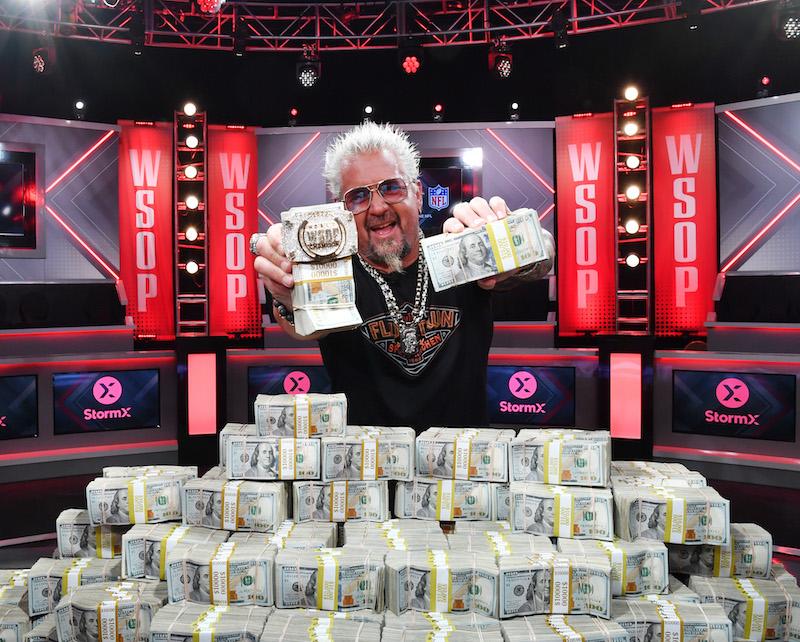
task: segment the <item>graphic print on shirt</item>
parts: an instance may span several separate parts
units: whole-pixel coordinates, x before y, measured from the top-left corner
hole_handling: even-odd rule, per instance
[[[365,338],[410,376],[418,376],[431,362],[436,354],[443,346],[459,325],[461,320],[461,311],[453,307],[431,305],[428,310],[427,317],[418,324],[419,334],[419,350],[414,354],[408,355],[403,352],[399,339],[399,333],[396,323],[385,313],[367,319],[360,327],[360,331]],[[412,317],[412,306],[406,302],[400,309],[403,320],[409,321]]]

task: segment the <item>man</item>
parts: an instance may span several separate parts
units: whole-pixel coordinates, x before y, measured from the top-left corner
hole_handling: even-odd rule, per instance
[[[554,535],[554,499],[550,498],[542,498],[535,512],[533,521],[525,529],[526,532],[535,534],[550,535]]]
[[[477,278],[483,278],[496,272],[496,264],[492,255],[480,236],[469,235],[461,238],[459,244],[459,253],[461,273],[466,280],[471,280]]]
[[[539,614],[548,612],[549,608],[549,600],[544,597],[549,593],[549,583],[544,569],[537,569],[532,572],[530,581],[526,591],[526,600],[518,609],[517,613]]]
[[[550,259],[530,269],[525,268],[436,293],[430,286],[427,267],[421,257],[419,219],[423,192],[419,179],[419,154],[405,134],[391,126],[368,122],[339,137],[327,150],[324,173],[330,191],[354,214],[357,229],[359,254],[353,258],[356,303],[363,320],[361,327],[341,332],[319,332],[304,338],[297,335],[291,324],[292,267],[281,245],[281,225],[273,225],[265,235],[256,235],[250,243],[256,255],[254,266],[273,298],[278,324],[290,335],[299,339],[317,339],[334,390],[348,395],[348,423],[358,425],[462,426],[487,425],[486,368],[492,335],[492,311],[489,291],[501,284],[506,288],[524,279],[541,278],[549,271],[554,253],[551,235],[546,234]],[[444,222],[444,232],[455,233],[506,217],[511,212],[502,198],[494,197],[487,201],[480,197],[454,206],[453,217]]]

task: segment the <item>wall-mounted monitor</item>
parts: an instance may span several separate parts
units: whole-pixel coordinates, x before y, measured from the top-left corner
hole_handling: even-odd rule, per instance
[[[325,367],[302,365],[295,366],[283,365],[249,367],[247,376],[248,394],[247,400],[249,421],[254,422],[254,404],[257,394],[275,395],[282,394],[331,393],[331,384]]]
[[[16,375],[0,377],[0,440],[38,437],[38,412],[37,379],[36,375]]]
[[[574,367],[546,366],[539,367],[495,365],[489,365],[488,369],[487,386],[487,397],[489,420],[491,424],[504,424],[542,426],[575,426],[575,396],[576,376]]]
[[[43,173],[43,150],[42,146],[2,142],[0,146],[0,256],[11,257],[20,257],[27,256],[41,259],[43,255],[43,226],[39,215],[42,209],[44,188],[41,184]]]
[[[480,168],[476,160],[483,157],[480,148],[443,152],[443,155],[424,155],[420,162],[420,181],[422,185],[422,206],[420,214],[420,226],[427,235],[441,234],[443,222],[452,215],[452,207],[460,202],[470,200],[480,192]]]

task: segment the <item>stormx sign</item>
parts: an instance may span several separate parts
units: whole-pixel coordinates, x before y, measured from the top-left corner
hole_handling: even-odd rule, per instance
[[[574,404],[575,370],[570,367],[544,367],[498,366],[493,365],[488,367],[487,388],[488,412],[491,423],[505,424],[574,426]]]

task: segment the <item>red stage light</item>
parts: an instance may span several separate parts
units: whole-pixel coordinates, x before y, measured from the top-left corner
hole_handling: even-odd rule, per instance
[[[414,74],[420,69],[421,65],[419,58],[415,55],[409,55],[405,56],[402,62],[402,66],[404,70],[407,74]]]
[[[440,113],[443,111],[443,105],[438,103],[436,105],[435,103],[434,110],[435,112]]]
[[[765,87],[769,85],[771,81],[770,77],[765,75],[761,78],[760,82],[762,86],[766,86]]]
[[[293,107],[290,110],[290,115],[292,118],[296,118],[298,116],[299,112],[299,111],[297,108]]]

